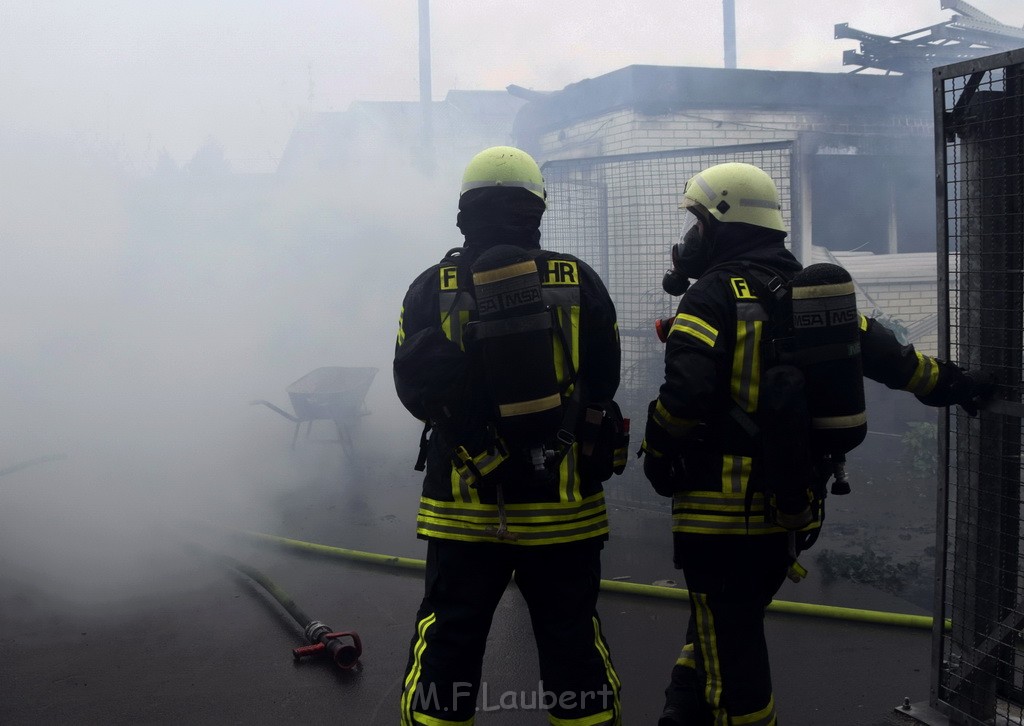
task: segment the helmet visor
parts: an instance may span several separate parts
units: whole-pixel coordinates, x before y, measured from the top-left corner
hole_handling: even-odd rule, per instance
[[[684,216],[683,224],[679,238],[679,242],[684,242],[689,233],[696,228],[696,235],[702,236],[704,231],[704,225],[701,219],[692,209],[688,209]]]

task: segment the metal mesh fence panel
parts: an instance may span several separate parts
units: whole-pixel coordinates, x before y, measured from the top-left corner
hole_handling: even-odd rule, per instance
[[[761,167],[774,179],[779,188],[783,218],[789,226],[791,216],[792,141],[762,144],[740,145],[553,161],[542,166],[549,201],[542,228],[543,247],[573,254],[587,262],[601,275],[616,305],[622,346],[622,381],[617,398],[625,415],[642,426],[648,402],[656,397],[664,372],[664,349],[654,330],[654,320],[673,316],[678,301],[662,291],[661,280],[670,263],[670,247],[678,238],[684,214],[678,207],[686,180],[706,167],[723,162],[745,162]],[[661,506],[665,502],[653,493],[636,465],[609,487],[609,498],[633,504]],[[632,450],[638,447],[643,433],[641,428],[633,432]]]
[[[1022,377],[1024,352],[1024,49],[934,70],[939,193],[940,354],[964,367],[993,372],[998,383],[994,403],[974,418],[956,408],[942,417],[942,440],[948,463],[940,475],[936,600],[942,617],[935,620],[931,703],[957,724],[1024,724],[1024,571],[1021,566],[1022,504]]]

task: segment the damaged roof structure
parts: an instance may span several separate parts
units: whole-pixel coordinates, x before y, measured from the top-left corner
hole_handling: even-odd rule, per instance
[[[851,28],[848,22],[835,25],[835,39],[853,39],[860,42],[860,50],[846,50],[843,54],[843,64],[857,66],[853,74],[872,68],[889,73],[930,73],[932,68],[999,52],[1024,47],[1024,29],[1007,25],[962,0],[941,0],[941,9],[950,9],[956,13],[950,21],[892,36],[884,36]]]

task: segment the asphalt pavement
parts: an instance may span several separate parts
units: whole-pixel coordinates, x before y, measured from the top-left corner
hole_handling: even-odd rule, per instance
[[[403,463],[384,481],[367,487],[365,476],[350,470],[345,487],[332,476],[302,478],[267,511],[241,508],[228,517],[211,508],[212,520],[132,515],[130,529],[89,527],[80,501],[63,495],[42,503],[8,491],[0,515],[0,724],[232,724],[325,723],[369,726],[397,724],[399,694],[414,617],[423,590],[419,570],[305,554],[235,534],[240,529],[353,550],[420,559],[426,546],[413,535],[418,476]],[[769,612],[767,625],[780,723],[790,726],[876,726],[906,722],[893,710],[907,699],[916,703],[928,699],[931,635],[929,630]],[[679,648],[689,611],[686,601],[605,591],[598,607],[621,681],[624,724],[654,724],[662,706],[664,685]],[[489,700],[481,703],[477,724],[544,724],[543,713],[500,708],[501,693],[537,690],[536,654],[526,607],[513,587],[508,590],[495,616],[484,667]],[[622,582],[683,586],[670,564],[668,510],[612,506],[613,536],[606,549],[604,577]],[[251,579],[189,548],[193,542],[264,572],[308,614],[338,630],[357,630],[364,648],[358,668],[342,672],[324,659],[293,660],[292,649],[305,643],[301,631],[274,600]],[[826,591],[812,581],[784,587],[779,599],[814,602],[825,595],[832,604],[927,614],[899,597],[847,583],[834,583]],[[57,462],[19,475],[34,478],[24,486],[44,489],[48,478],[68,474],[71,463]]]

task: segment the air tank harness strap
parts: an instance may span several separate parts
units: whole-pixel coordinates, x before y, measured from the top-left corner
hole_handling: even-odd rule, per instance
[[[572,350],[566,335],[555,310],[549,308],[554,330],[563,352],[563,357],[567,364],[569,374],[565,392],[572,388],[572,392],[565,401],[563,419],[555,437],[560,446],[553,459],[548,462],[553,468],[557,469],[576,441],[581,432],[577,431],[583,395],[583,383],[578,376],[578,372],[572,362]]]
[[[795,583],[799,582],[807,576],[808,572],[798,561],[798,554],[796,543],[797,533],[793,531],[788,532],[788,551],[790,562],[787,574],[788,579]]]
[[[452,453],[452,462],[460,478],[467,486],[475,487],[489,474],[510,457],[508,451],[501,438],[494,436],[492,445],[475,456],[470,454],[463,444],[455,447]]]
[[[428,420],[424,422],[424,427],[421,433],[419,445],[419,452],[413,470],[421,472],[425,470],[425,465],[428,454],[428,434],[431,429],[431,422]]]
[[[741,262],[741,269],[763,307],[770,320],[778,303],[787,293],[786,281],[772,269],[746,262]],[[733,401],[728,414],[756,446],[761,436],[761,430],[754,418]],[[752,509],[754,490],[748,486],[744,503],[745,524],[748,528]],[[766,515],[769,504],[768,494],[765,493]],[[770,366],[771,362],[767,360],[762,363],[764,367]],[[730,267],[736,266],[733,262]]]

